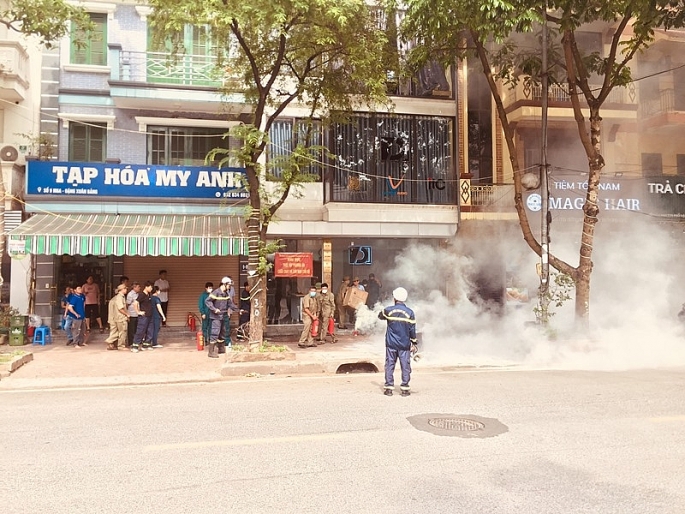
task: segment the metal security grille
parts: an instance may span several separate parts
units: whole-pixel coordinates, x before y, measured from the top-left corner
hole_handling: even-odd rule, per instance
[[[452,148],[452,120],[448,118],[408,115],[375,114],[355,117],[348,123],[334,125],[331,130],[330,149],[335,156],[326,188],[326,201],[364,203],[456,205],[458,183],[453,165]]]

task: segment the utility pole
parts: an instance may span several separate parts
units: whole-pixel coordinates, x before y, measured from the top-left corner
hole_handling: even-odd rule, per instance
[[[546,15],[547,7],[546,1],[543,8],[541,71],[542,98],[541,103],[541,130],[542,134],[541,147],[540,181],[541,195],[541,267],[539,296],[541,316],[540,322],[546,325],[548,321],[548,311],[549,301],[547,295],[549,284],[549,194],[547,153],[548,111],[549,82],[548,77],[548,31]]]

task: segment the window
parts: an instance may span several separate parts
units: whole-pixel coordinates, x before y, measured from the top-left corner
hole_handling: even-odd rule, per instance
[[[270,141],[268,154],[271,165],[270,173],[277,179],[282,175],[284,162],[299,143],[311,149],[311,163],[300,171],[305,174],[309,174],[321,179],[321,162],[323,157],[322,146],[322,131],[320,122],[314,120],[310,128],[307,120],[297,120],[288,119],[284,120],[276,120],[271,127],[269,134]],[[293,128],[296,124],[298,133],[293,135]]]
[[[167,127],[160,127],[148,126],[148,163],[155,165],[178,165],[201,166],[205,164],[205,159],[210,151],[216,148],[226,148],[233,149],[237,148],[239,143],[233,138],[223,138],[228,129],[217,128]],[[217,158],[212,164],[217,164],[221,158]]]
[[[95,124],[86,124],[73,122],[70,123],[69,140],[69,160],[77,162],[104,162],[106,157],[106,140],[107,130],[105,125]]]
[[[685,176],[685,154],[676,154],[677,164],[677,175],[681,176]]]
[[[371,203],[456,205],[457,180],[452,162],[452,120],[447,118],[411,115],[378,114],[373,115],[359,115],[351,118],[349,123],[333,124],[330,135],[330,152],[334,155],[325,187],[325,201]]]
[[[663,171],[662,164],[662,154],[658,153],[642,153],[641,157],[642,162],[643,176],[658,176],[662,175]]]
[[[103,66],[107,64],[106,58],[107,52],[107,14],[101,14],[91,13],[90,17],[95,27],[88,37],[79,31],[72,35],[71,48],[71,64],[95,65],[99,65]],[[80,48],[75,42],[80,39],[84,41]]]

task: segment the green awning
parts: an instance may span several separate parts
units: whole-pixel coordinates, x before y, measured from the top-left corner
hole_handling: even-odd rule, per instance
[[[238,216],[194,215],[142,215],[36,214],[8,234],[8,249],[11,256],[26,253],[45,255],[112,255],[165,256],[207,256],[248,255],[246,231],[243,220]]]

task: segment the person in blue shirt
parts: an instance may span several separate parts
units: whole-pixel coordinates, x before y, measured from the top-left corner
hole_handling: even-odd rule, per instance
[[[385,339],[386,347],[384,395],[392,397],[394,386],[394,371],[398,358],[400,363],[402,379],[401,386],[401,396],[410,396],[409,384],[411,372],[411,360],[412,346],[417,344],[415,315],[411,309],[405,305],[408,295],[406,289],[399,287],[393,291],[394,305],[384,308],[379,314],[379,319],[387,321],[387,326]]]
[[[85,315],[85,296],[83,293],[81,284],[73,287],[73,292],[68,296],[67,300],[65,330],[67,337],[67,345],[73,345],[76,349],[85,345],[84,341],[83,326]]]

